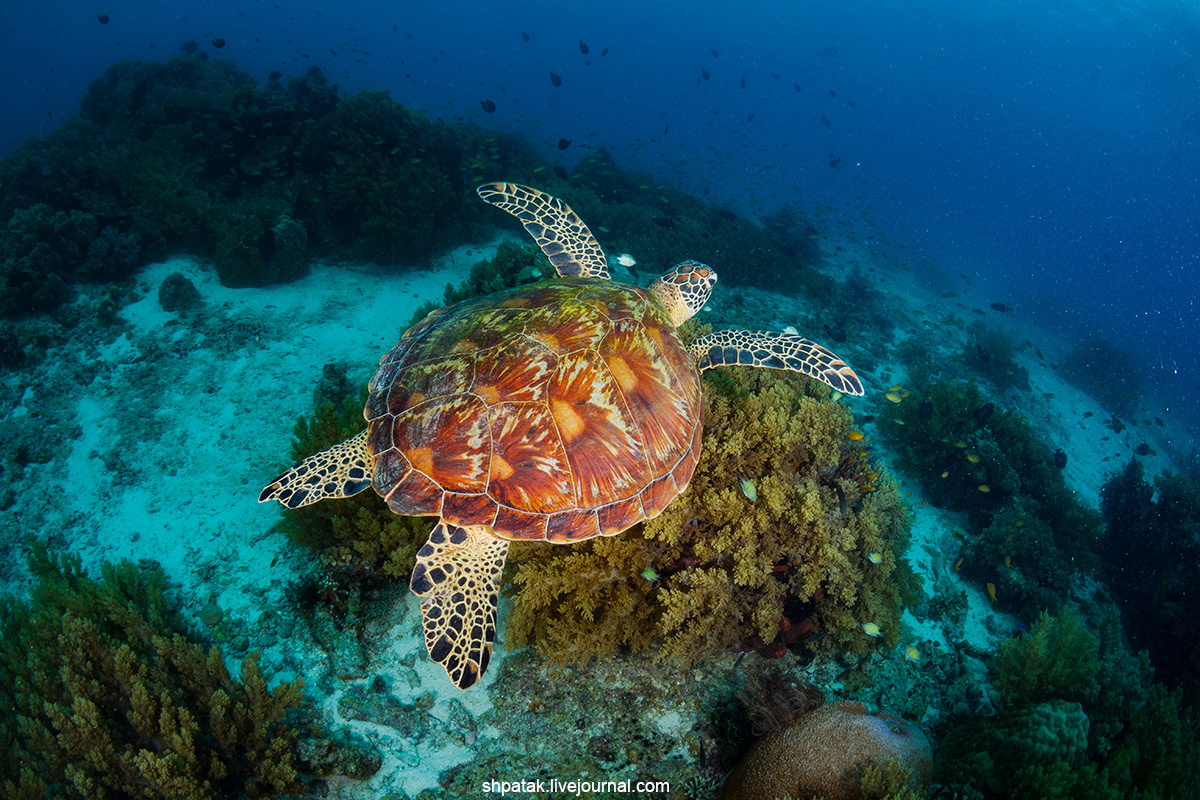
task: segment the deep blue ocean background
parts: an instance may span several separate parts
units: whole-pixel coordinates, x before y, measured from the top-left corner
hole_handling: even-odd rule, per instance
[[[568,4],[538,0],[519,4],[411,2],[106,2],[5,3],[0,9],[3,126],[0,130],[0,157],[76,112],[89,82],[119,59],[167,60],[189,38],[264,80],[272,69],[291,77],[316,64],[346,93],[377,87],[441,120],[463,118],[528,135],[569,168],[592,148],[608,149],[619,163],[752,215],[765,215],[790,202],[805,210],[870,219],[881,250],[893,248],[897,264],[942,271],[949,291],[962,289],[960,273],[1032,322],[1081,336],[1097,331],[1138,354],[1144,368],[1145,405],[1195,417],[1200,399],[1200,333],[1195,325],[1200,251],[1197,202],[1200,124],[1200,9],[1188,2],[757,2],[740,5],[672,2]]]

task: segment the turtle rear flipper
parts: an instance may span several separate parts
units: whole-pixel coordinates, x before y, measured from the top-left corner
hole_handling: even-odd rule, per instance
[[[296,509],[327,498],[342,498],[354,495],[371,486],[372,460],[367,449],[367,429],[355,436],[307,458],[282,474],[262,490],[259,497],[259,503],[275,499],[288,508]]]
[[[424,599],[421,606],[425,641],[430,657],[443,665],[452,681],[460,690],[469,688],[484,674],[489,663],[495,637],[498,595],[509,542],[493,536],[482,526],[461,527],[440,521],[431,533],[428,541],[418,552],[410,584],[411,591]]]
[[[818,380],[847,395],[861,396],[865,393],[861,381],[851,368],[833,353],[817,343],[793,334],[761,331],[725,330],[700,335],[686,347],[701,371],[718,366],[748,366],[796,371]]]

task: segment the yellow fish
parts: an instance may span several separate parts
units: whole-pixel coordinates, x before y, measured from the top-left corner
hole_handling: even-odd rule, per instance
[[[878,625],[872,622],[862,623],[862,628],[867,635],[873,637],[881,637],[882,633]]]
[[[956,442],[954,446],[957,448],[965,448],[968,446],[966,442],[961,440]]]
[[[979,463],[980,459],[977,454],[972,453],[967,455],[968,461],[972,463]]]
[[[996,603],[996,586],[990,582],[986,584],[986,586],[988,595],[992,603]]]
[[[888,401],[895,403],[900,403],[902,399],[898,393],[894,391],[889,391],[885,396]]]
[[[957,572],[959,571],[963,563],[963,558],[960,557],[956,562],[954,566],[954,571]]]
[[[903,384],[896,384],[890,387],[889,387],[888,391],[893,392],[898,392],[904,389]]]
[[[908,645],[905,650],[905,657],[912,662],[918,662],[920,659],[920,652],[916,646]]]
[[[830,398],[832,402],[836,402],[842,398],[843,394],[837,390],[833,390],[831,393]]]
[[[982,484],[978,486],[978,490],[983,493],[987,493],[990,492],[990,487],[986,484]]]
[[[877,552],[872,552],[867,555],[869,561],[874,564],[879,564],[883,561],[881,553]]]
[[[863,433],[859,431],[851,431],[847,436],[848,439],[852,441],[860,441],[863,437]]]
[[[941,475],[941,478],[944,479],[948,477],[949,473],[948,471],[944,471]]]

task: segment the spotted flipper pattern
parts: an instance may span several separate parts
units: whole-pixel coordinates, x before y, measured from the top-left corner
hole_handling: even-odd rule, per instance
[[[306,458],[282,474],[262,490],[259,497],[259,503],[274,499],[290,509],[295,509],[329,498],[345,498],[356,494],[371,486],[372,460],[367,449],[367,429],[357,435]]]
[[[823,382],[846,395],[863,396],[864,390],[861,381],[852,369],[832,352],[812,341],[793,334],[761,331],[726,330],[700,335],[686,349],[695,360],[699,371],[719,366],[745,366],[796,371]]]
[[[495,537],[483,526],[461,527],[440,520],[426,543],[418,552],[410,586],[413,593],[424,599],[421,606],[425,641],[431,659],[442,664],[453,683],[460,689],[466,689],[475,684],[488,668],[495,637],[498,597],[509,542]]]
[[[606,257],[588,227],[572,209],[561,200],[531,187],[510,183],[497,182],[480,185],[476,191],[483,200],[515,216],[533,238],[561,277],[581,277],[610,279]]]

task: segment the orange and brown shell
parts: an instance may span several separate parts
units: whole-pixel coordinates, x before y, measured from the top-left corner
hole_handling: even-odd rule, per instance
[[[373,486],[394,512],[406,515],[437,515],[456,525],[485,525],[503,539],[568,542],[617,533],[662,511],[688,484],[700,455],[702,430],[700,375],[658,302],[641,289],[601,279],[568,278],[552,280],[439,309],[414,326],[384,358],[371,383],[365,413],[369,426],[368,447],[374,459]]]

